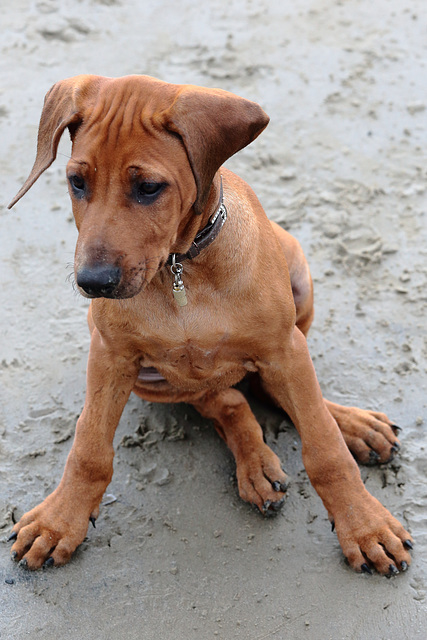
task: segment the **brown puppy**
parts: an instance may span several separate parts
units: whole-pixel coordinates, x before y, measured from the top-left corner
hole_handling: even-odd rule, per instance
[[[334,524],[344,553],[354,570],[370,572],[373,566],[382,574],[394,573],[410,564],[411,536],[365,488],[350,450],[363,462],[388,461],[398,446],[391,421],[383,414],[338,406],[323,400],[304,338],[313,318],[312,284],[307,264],[298,242],[268,219],[251,188],[238,177],[221,166],[226,159],[256,138],[269,121],[260,106],[224,91],[169,84],[142,75],[115,79],[84,75],[59,82],[47,94],[40,122],[37,156],[30,176],[10,206],[14,205],[55,158],[59,139],[67,126],[72,140],[72,155],[67,168],[70,195],[79,236],[75,256],[75,278],[82,294],[93,299],[89,313],[91,340],[87,374],[87,397],[62,479],[56,490],[15,525],[11,538],[17,538],[12,548],[13,557],[32,570],[46,564],[65,564],[86,535],[89,519],[97,518],[100,501],[113,473],[113,435],[131,391],[150,401],[188,402],[213,421],[235,456],[240,496],[268,514],[282,505],[287,480],[276,455],[263,442],[262,431],[242,394],[232,387],[249,372],[257,373],[265,392],[288,413],[301,435],[304,465]]]

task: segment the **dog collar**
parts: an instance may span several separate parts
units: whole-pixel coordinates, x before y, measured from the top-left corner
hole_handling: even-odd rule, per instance
[[[214,214],[206,226],[197,234],[188,251],[184,254],[170,254],[167,261],[167,264],[172,265],[175,263],[180,263],[185,260],[189,259],[193,259],[199,255],[201,251],[211,244],[215,240],[223,226],[227,218],[227,210],[223,201],[223,186],[222,177],[221,175],[219,204]]]

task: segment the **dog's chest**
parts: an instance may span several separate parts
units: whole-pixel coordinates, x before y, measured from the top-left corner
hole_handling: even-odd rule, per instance
[[[198,326],[197,330],[175,326],[170,327],[170,332],[164,331],[159,334],[145,335],[142,357],[140,363],[142,367],[153,367],[174,386],[189,389],[198,389],[202,386],[229,386],[240,380],[248,370],[248,353],[237,343],[233,332],[224,326],[220,327],[209,327],[207,322]]]
[[[174,345],[170,342],[159,344],[151,343],[141,361],[141,366],[149,366],[154,367],[158,370],[171,382],[178,385],[180,381],[185,382],[187,387],[190,380],[199,381],[226,377],[230,375],[239,377],[242,369],[242,362],[231,344],[224,335],[217,343],[212,342],[208,344],[199,343],[193,339],[189,339],[182,343]]]
[[[123,341],[124,351],[139,355],[139,362],[142,369],[140,382],[157,382],[162,375],[174,387],[189,390],[199,390],[206,387],[227,387],[240,381],[248,371],[254,371],[259,348],[259,334],[253,330],[257,323],[248,323],[238,314],[234,313],[234,306],[212,306],[206,302],[201,308],[190,304],[181,311],[173,315],[167,308],[163,313],[160,305],[151,304],[146,306],[149,311],[144,314],[140,307],[135,307],[135,313],[128,312],[124,323],[110,327],[109,339],[117,344],[118,340]],[[102,322],[101,315],[96,321]]]

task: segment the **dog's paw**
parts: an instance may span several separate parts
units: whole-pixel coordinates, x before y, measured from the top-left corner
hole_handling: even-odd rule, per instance
[[[330,515],[330,519],[335,522],[335,529],[345,557],[352,568],[359,572],[372,573],[372,568],[382,575],[391,576],[407,569],[411,563],[411,558],[409,551],[413,546],[412,539],[410,535],[398,521],[373,497],[366,491],[363,497],[363,502],[353,502],[341,512]]]
[[[279,458],[266,444],[262,443],[252,452],[236,459],[237,467],[237,477],[240,497],[244,500],[257,506],[261,513],[266,516],[275,514],[283,506],[287,487],[287,477],[281,466]]]
[[[396,436],[399,429],[384,413],[360,409],[355,407],[346,407],[326,401],[327,407],[339,426],[348,447],[358,462],[370,465],[389,462],[393,459],[400,448],[400,443]]]
[[[33,570],[43,567],[59,566],[67,563],[75,550],[85,538],[87,531],[91,513],[87,513],[81,504],[65,504],[55,492],[39,505],[22,516],[20,520],[14,527],[9,539],[15,541],[11,549],[11,558],[23,568]]]

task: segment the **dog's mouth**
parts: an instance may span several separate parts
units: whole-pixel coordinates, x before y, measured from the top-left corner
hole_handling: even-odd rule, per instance
[[[90,291],[86,291],[78,286],[79,291],[82,296],[88,299],[95,299],[99,298],[120,300],[125,299],[129,299],[134,297],[144,289],[144,284],[140,289],[133,291],[118,289],[114,291],[110,292],[100,293],[94,293]]]
[[[166,258],[161,258],[154,267],[147,267],[148,260],[144,261],[143,266],[139,265],[136,267],[128,269],[126,273],[122,267],[112,264],[98,264],[88,267],[84,266],[76,270],[76,284],[82,296],[91,299],[99,298],[116,299],[125,299],[134,297],[144,290],[147,285],[158,271],[166,264]]]

